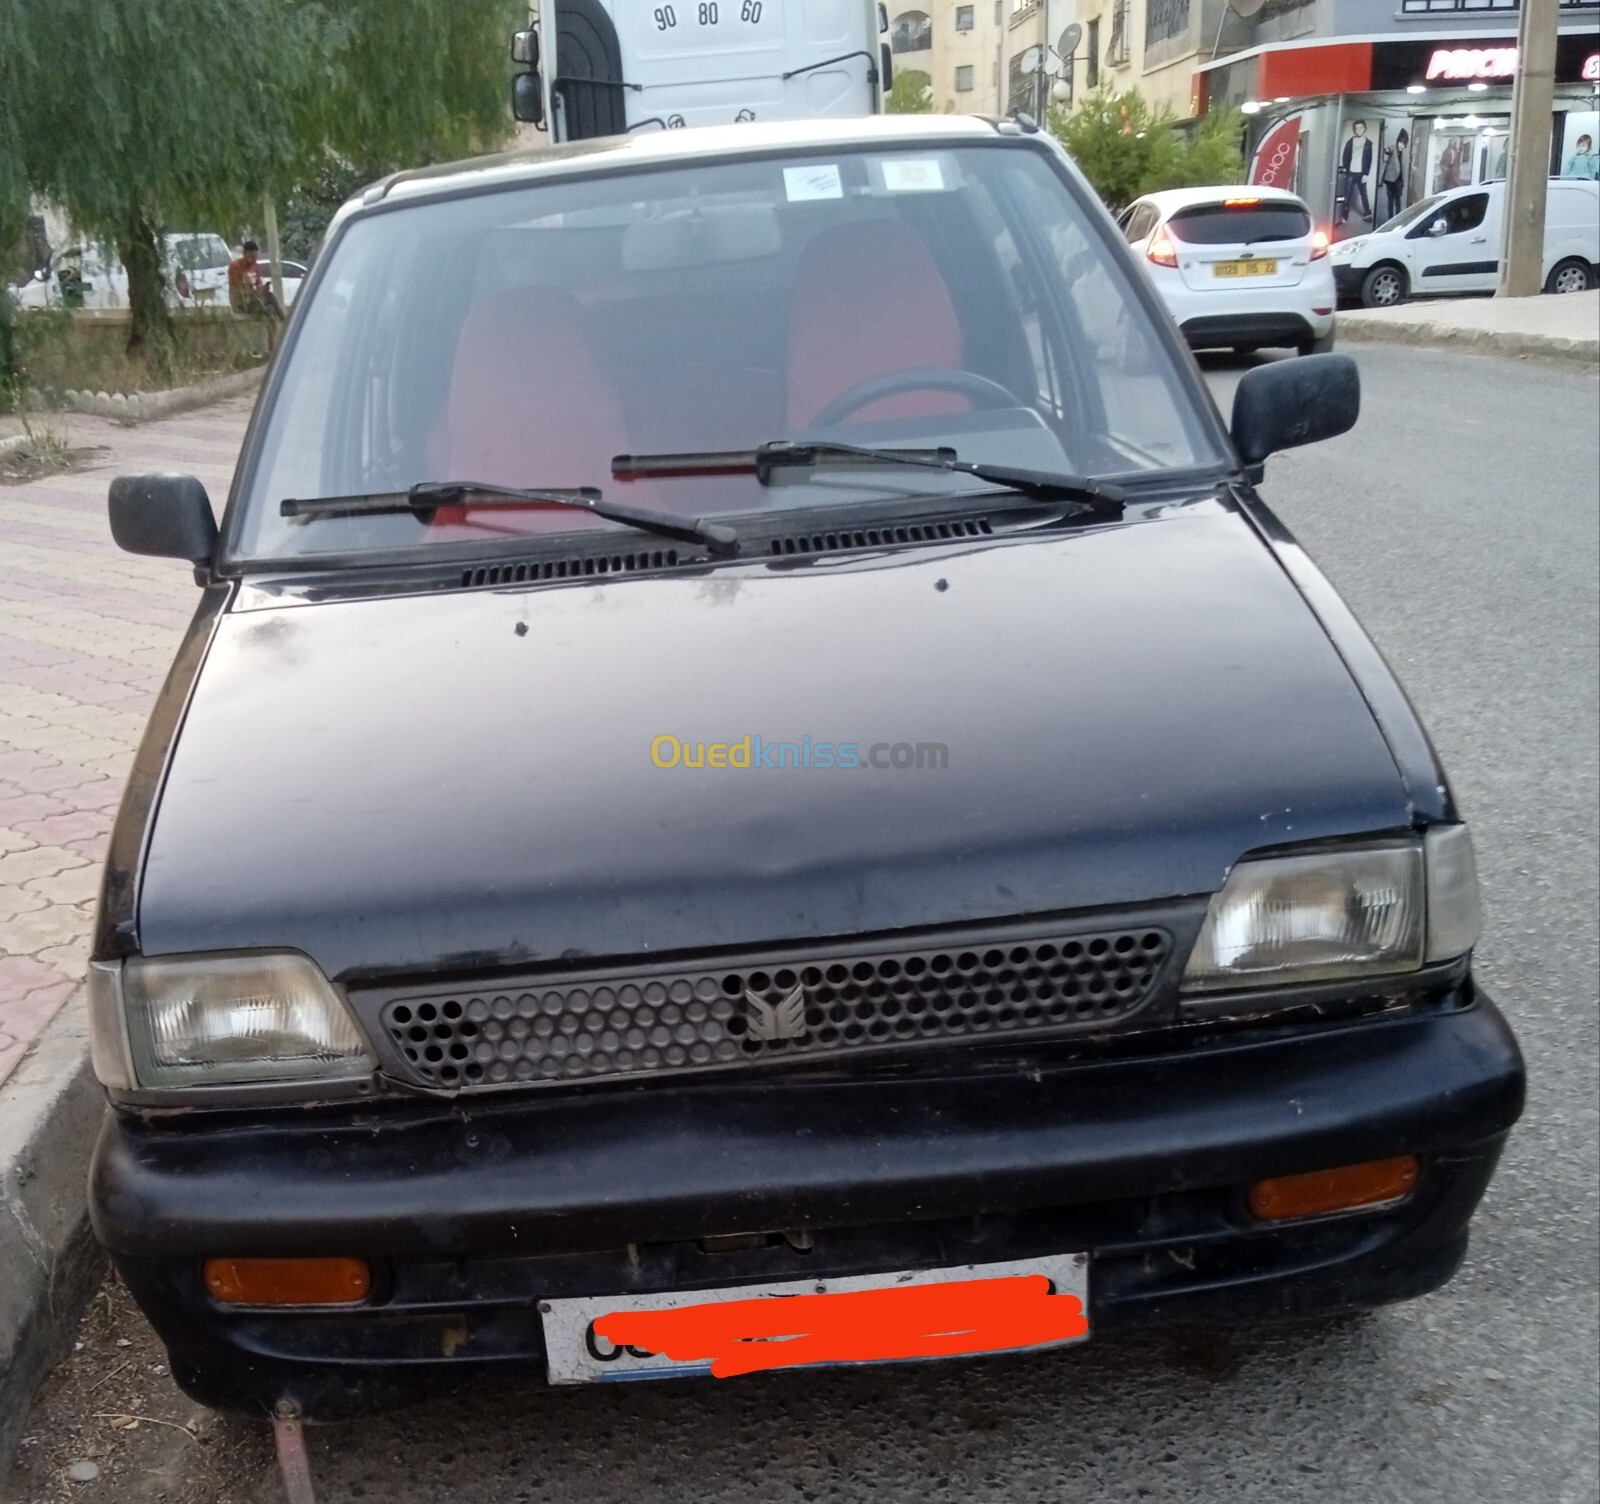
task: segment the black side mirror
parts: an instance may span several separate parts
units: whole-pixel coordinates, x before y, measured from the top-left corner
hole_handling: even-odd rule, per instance
[[[526,72],[514,76],[512,80],[512,112],[515,119],[521,123],[542,126],[544,121],[544,108],[541,81],[538,73]]]
[[[1248,371],[1236,387],[1230,432],[1241,460],[1257,475],[1266,458],[1275,452],[1337,436],[1353,428],[1360,411],[1360,382],[1356,364],[1349,356],[1326,354],[1280,360]]]
[[[209,497],[201,481],[190,475],[157,473],[116,477],[110,484],[109,513],[112,536],[120,548],[131,553],[185,559],[198,566],[209,563],[219,536]]]

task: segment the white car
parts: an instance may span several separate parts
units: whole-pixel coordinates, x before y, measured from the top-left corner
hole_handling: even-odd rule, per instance
[[[1335,246],[1330,259],[1341,299],[1374,307],[1396,306],[1411,295],[1493,292],[1497,286],[1504,231],[1505,181],[1491,181],[1425,197],[1367,235],[1354,237]],[[1584,179],[1551,179],[1548,188],[1543,265],[1544,291],[1552,293],[1582,292],[1600,283],[1600,185]]]
[[[1293,346],[1302,354],[1325,352],[1333,347],[1336,295],[1328,259],[1329,237],[1315,226],[1305,202],[1290,192],[1269,187],[1236,185],[1179,189],[1150,194],[1131,203],[1117,220],[1189,345],[1195,349],[1229,347],[1245,352],[1266,346]]]
[[[40,273],[16,290],[15,301],[19,308],[76,307],[99,310],[128,308],[128,275],[123,265],[96,245],[73,245],[53,255],[49,271]],[[168,273],[168,301],[176,307],[227,306],[227,270],[233,254],[221,235],[205,232],[165,234],[161,248]]]

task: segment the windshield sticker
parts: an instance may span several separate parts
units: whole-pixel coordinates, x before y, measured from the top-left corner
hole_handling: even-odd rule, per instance
[[[783,168],[786,197],[791,202],[843,198],[843,190],[839,167],[835,164]]]
[[[941,165],[937,159],[915,159],[891,158],[880,163],[884,189],[888,192],[940,192],[945,187]]]

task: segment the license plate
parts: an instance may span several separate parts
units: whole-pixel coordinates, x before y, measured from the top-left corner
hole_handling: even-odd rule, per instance
[[[1278,262],[1274,259],[1248,259],[1214,263],[1213,268],[1214,276],[1221,278],[1236,278],[1275,275],[1278,269]]]
[[[550,1384],[561,1385],[704,1374],[722,1377],[777,1368],[904,1361],[1040,1349],[1078,1343],[1088,1337],[1088,1254],[1078,1253],[1009,1262],[880,1275],[804,1280],[644,1295],[561,1298],[540,1302]]]

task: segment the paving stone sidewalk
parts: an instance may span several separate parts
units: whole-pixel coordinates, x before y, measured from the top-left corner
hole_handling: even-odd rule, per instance
[[[146,718],[198,596],[189,568],[179,561],[137,558],[114,547],[105,515],[108,479],[127,471],[174,470],[199,475],[220,511],[253,399],[235,400],[132,429],[97,418],[56,414],[43,421],[77,448],[96,448],[90,467],[19,484],[0,483],[0,1084],[4,1081],[82,979],[104,846]]]

